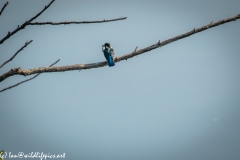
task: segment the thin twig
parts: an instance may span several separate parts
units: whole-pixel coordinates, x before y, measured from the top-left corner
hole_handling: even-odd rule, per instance
[[[0,76],[0,82],[11,76],[16,75],[21,75],[25,76],[34,74],[38,73],[55,72],[61,72],[75,70],[89,69],[102,67],[107,65],[107,64],[106,60],[105,62],[92,63],[88,64],[78,64],[67,66],[63,66],[49,67],[43,67],[26,70],[19,68],[14,68]],[[137,50],[136,52],[132,52],[119,57],[115,58],[115,62],[119,62],[123,60],[126,60],[133,57],[138,55],[166,45],[178,40],[185,38],[194,34],[201,32],[210,28],[215,27],[219,25],[240,19],[240,14],[237,14],[239,15],[227,19],[221,20],[217,22],[198,28],[197,28],[186,33],[169,39],[161,42],[159,44],[159,40],[157,43],[145,48]]]
[[[37,74],[31,78],[27,79],[16,84],[8,87],[1,90],[0,91],[1,92],[5,91],[6,90],[10,89],[19,85],[26,82],[31,80],[35,78],[41,74],[42,73],[39,73]],[[58,60],[49,66],[50,67],[51,67],[60,61],[60,59],[58,59]]]
[[[0,12],[0,17],[5,8],[9,3],[10,2],[6,2],[2,8]]]
[[[73,21],[57,22],[33,22],[26,24],[29,25],[60,25],[65,24],[63,25],[72,24],[82,24],[97,23],[102,23],[115,21],[122,20],[126,19],[128,17],[122,17],[114,19],[103,20],[87,21]]]
[[[134,51],[135,53],[137,51],[138,47],[139,46],[137,46]]]
[[[8,33],[1,41],[0,39],[0,44],[1,44],[6,40],[19,31],[25,28],[27,25],[29,23],[35,19],[43,13],[55,0],[52,0],[47,6],[46,5],[42,11],[41,11],[36,15],[24,23],[20,26],[17,27],[14,31],[10,32],[8,32]]]
[[[26,47],[29,45],[27,44],[30,44],[33,40],[28,41],[30,42],[27,41],[24,46],[21,47],[11,58],[3,63],[0,67],[1,68],[6,64],[11,61],[13,60],[13,57],[14,59],[16,55]]]

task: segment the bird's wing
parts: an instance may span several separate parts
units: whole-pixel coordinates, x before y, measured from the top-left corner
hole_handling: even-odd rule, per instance
[[[102,46],[102,51],[103,53],[105,48],[103,44]]]
[[[114,50],[111,46],[111,54],[114,60],[115,55]]]

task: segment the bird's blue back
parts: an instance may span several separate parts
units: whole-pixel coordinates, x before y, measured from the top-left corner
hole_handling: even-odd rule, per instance
[[[115,65],[115,63],[112,56],[111,51],[111,49],[109,48],[105,48],[104,51],[104,55],[106,59],[108,62],[108,64],[110,67]]]

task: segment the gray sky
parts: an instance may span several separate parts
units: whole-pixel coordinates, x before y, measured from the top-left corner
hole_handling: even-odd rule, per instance
[[[134,160],[157,160],[161,159],[168,160],[240,160],[240,115],[240,70],[240,20],[213,28],[128,60],[118,63],[113,67],[105,67],[96,69],[58,73],[48,73],[42,74],[36,79],[0,94],[0,149],[16,154],[20,152],[28,153],[33,152],[41,152],[53,154],[59,154],[66,153],[66,160],[110,160],[117,159]],[[59,26],[28,26],[0,45],[0,65],[8,59],[28,40],[34,40],[31,44],[21,52],[17,56],[12,62],[1,68],[0,75],[15,67],[27,69],[51,65],[58,57],[62,59],[57,65],[83,64],[104,61],[104,57],[100,47],[106,42],[111,43],[115,50],[115,54],[119,56],[132,52],[137,45],[139,49],[153,44],[160,40],[164,40],[189,31],[196,27],[200,27],[209,23],[240,14],[240,0],[206,0],[202,1],[190,0],[163,0],[121,1],[73,0],[68,1],[60,0],[54,2],[50,8],[34,21],[45,21],[98,20],[115,18],[127,16],[127,20],[98,24],[65,25]],[[17,1],[9,0],[10,3],[0,17],[0,39],[19,25],[32,17],[51,1],[47,0],[37,1],[24,0]],[[13,76],[0,83],[0,89],[12,85],[26,78],[22,76]],[[7,2],[2,0],[0,6]]]

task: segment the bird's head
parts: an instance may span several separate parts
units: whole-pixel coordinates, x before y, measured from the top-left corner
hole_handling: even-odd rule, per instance
[[[105,43],[104,46],[110,48],[110,43]]]

